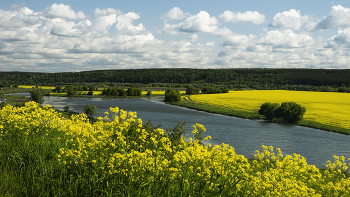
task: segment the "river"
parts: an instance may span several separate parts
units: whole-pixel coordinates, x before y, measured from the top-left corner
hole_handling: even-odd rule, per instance
[[[255,150],[261,150],[261,145],[273,146],[275,148],[281,148],[284,155],[290,155],[294,153],[300,154],[305,157],[308,164],[315,165],[319,168],[325,168],[328,159],[332,161],[333,155],[350,157],[350,150],[349,148],[350,136],[309,128],[292,125],[272,123],[261,120],[251,120],[220,115],[197,111],[175,106],[168,105],[162,102],[160,98],[144,99],[125,99],[103,98],[78,98],[56,97],[45,97],[44,105],[48,104],[57,108],[62,109],[66,106],[70,106],[70,110],[77,112],[82,112],[85,105],[90,104],[95,105],[98,109],[98,116],[104,116],[104,112],[109,110],[110,107],[118,107],[123,110],[137,112],[137,116],[145,122],[149,119],[155,125],[161,124],[163,129],[172,128],[180,121],[186,121],[186,137],[191,137],[192,126],[196,123],[202,124],[207,130],[203,135],[204,137],[208,135],[212,136],[210,143],[213,145],[218,145],[222,143],[228,144],[234,148],[236,153],[243,155],[248,158],[254,158]]]

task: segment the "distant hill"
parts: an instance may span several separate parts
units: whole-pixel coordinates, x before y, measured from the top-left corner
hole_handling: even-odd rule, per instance
[[[336,87],[343,86],[350,87],[350,69],[296,69],[265,69],[261,68],[245,69],[196,69],[180,68],[178,69],[170,68],[168,69],[134,69],[112,70],[100,70],[76,72],[47,73],[31,72],[0,72],[0,84],[42,85],[82,84],[83,83],[140,83],[144,84],[157,83],[187,84],[191,83],[196,84],[212,83],[213,84],[228,85],[236,87],[240,86],[249,87],[262,87],[267,85],[271,86],[291,85],[329,86]]]

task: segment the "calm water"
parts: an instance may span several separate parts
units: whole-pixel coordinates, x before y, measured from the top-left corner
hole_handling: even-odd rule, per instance
[[[144,121],[151,120],[154,125],[161,124],[163,129],[172,128],[180,121],[186,121],[186,137],[191,137],[191,126],[196,123],[203,124],[207,130],[203,136],[212,135],[210,143],[214,145],[224,143],[228,144],[234,148],[237,154],[241,154],[249,158],[253,158],[255,150],[261,150],[261,145],[273,146],[275,148],[280,147],[284,155],[296,153],[304,156],[309,164],[315,165],[319,168],[323,168],[328,160],[332,160],[332,155],[342,155],[349,159],[350,151],[349,146],[350,136],[314,129],[301,127],[297,126],[272,123],[265,122],[261,120],[249,120],[207,113],[169,105],[162,103],[160,99],[120,99],[98,98],[77,98],[55,97],[44,97],[45,101],[43,105],[48,104],[60,109],[68,105],[72,111],[81,112],[86,104],[91,104],[98,107],[98,116],[104,116],[104,112],[109,110],[110,107],[118,107],[123,110],[137,112],[138,117]]]

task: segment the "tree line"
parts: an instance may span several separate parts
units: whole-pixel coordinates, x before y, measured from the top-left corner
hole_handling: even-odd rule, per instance
[[[236,88],[273,89],[284,89],[298,86],[299,88],[310,89],[314,87],[319,87],[342,88],[348,91],[350,86],[350,69],[336,69],[332,70],[328,69],[272,69],[254,68],[250,69],[246,68],[232,69],[190,69],[182,68],[178,69],[171,68],[167,69],[131,69],[109,70],[102,70],[75,72],[47,73],[21,72],[0,72],[0,84],[43,85],[70,85],[88,83],[105,83],[111,87],[110,83],[135,83],[155,85],[164,84],[214,84],[227,86],[229,89]]]

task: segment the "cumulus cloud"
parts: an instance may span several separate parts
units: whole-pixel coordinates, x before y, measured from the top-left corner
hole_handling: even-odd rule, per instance
[[[124,13],[123,12],[119,10],[113,9],[115,8],[110,8],[104,9],[96,8],[94,12],[94,16],[96,17],[103,16],[108,16],[112,14],[120,15]]]
[[[266,22],[265,15],[261,14],[260,13],[256,11],[238,12],[233,12],[229,10],[226,11],[218,16],[218,18],[226,22],[231,22],[235,23],[242,22],[250,22],[254,24],[261,24],[265,22]]]
[[[77,24],[72,21],[66,21],[62,20],[58,22],[55,23],[50,31],[51,34],[60,36],[79,37],[83,37],[85,33],[88,29],[87,28],[91,26],[91,22],[87,19],[84,21],[82,21],[78,23]]]
[[[252,43],[252,42],[255,37],[254,35],[248,35],[250,36],[235,34],[237,35],[233,35],[226,38],[223,44],[223,46],[247,46],[247,45]]]
[[[179,7],[175,7],[171,9],[165,14],[162,14],[161,19],[162,21],[163,19],[165,23],[171,20],[180,20],[184,19],[190,15],[188,12],[183,12]]]
[[[137,34],[142,33],[146,31],[142,23],[141,23],[136,26],[133,25],[132,22],[140,18],[139,14],[137,14],[133,12],[128,12],[127,14],[121,15],[120,14],[117,18],[116,30],[117,29],[120,31],[124,30],[125,31],[130,34]]]
[[[178,30],[178,31],[187,32],[212,32],[216,30],[217,28],[217,20],[215,17],[211,17],[206,11],[200,11],[197,15],[193,15],[187,18],[186,19],[186,20],[176,25],[172,25],[171,27]]]
[[[350,43],[350,28],[349,28],[342,30],[338,30],[338,35],[334,36],[333,39],[336,42],[342,44],[346,43]]]
[[[190,41],[195,42],[199,40],[198,35],[196,34],[192,34],[194,35],[191,35],[189,39]]]
[[[283,31],[277,30],[273,30],[268,32],[263,36],[263,37],[259,39],[258,44],[267,45],[273,45],[274,47],[283,48],[297,48],[304,47],[310,45],[314,42],[313,38],[307,34],[303,33],[303,32],[298,34],[293,32],[292,30],[281,30]]]
[[[315,30],[323,30],[332,29],[345,28],[350,27],[350,9],[342,6],[340,5],[336,5],[338,6],[332,6],[330,13],[327,16],[323,17],[317,24],[316,23]]]
[[[44,19],[42,18],[41,13],[36,13],[32,10],[26,7],[18,7],[18,9],[12,9],[8,11],[0,10],[0,27],[5,27],[9,28],[14,27],[14,28],[31,26],[34,25],[38,25],[42,23]]]
[[[313,18],[306,15],[307,16],[301,16],[300,14],[300,10],[291,9],[288,11],[284,11],[276,14],[274,15],[272,23],[268,26],[271,27],[281,28],[295,30],[300,30],[304,25],[305,29],[309,30],[313,27],[311,26],[314,25]]]
[[[108,15],[103,15],[98,16],[95,20],[94,25],[97,30],[101,30],[108,29],[108,27],[109,27],[117,22],[117,15],[115,14],[110,14]]]
[[[71,20],[84,19],[86,18],[85,14],[81,11],[77,12],[77,14],[74,10],[73,11],[69,5],[67,5],[54,3],[54,4],[44,10],[44,13],[50,18],[62,18]]]
[[[296,29],[302,30],[307,24],[294,23],[289,26],[288,22],[282,20],[286,13],[282,14],[274,20],[275,28],[259,35],[237,34],[221,24],[225,18],[217,18],[204,11],[191,15],[180,10],[174,8],[162,16],[164,22],[163,33],[185,34],[189,36],[177,36],[185,40],[171,41],[165,41],[158,39],[141,23],[135,22],[143,16],[134,12],[124,13],[114,8],[97,9],[88,17],[74,10],[70,6],[61,4],[54,4],[41,11],[34,11],[24,5],[17,5],[7,10],[0,10],[0,70],[15,70],[53,72],[89,70],[95,69],[136,68],[188,67],[195,68],[262,67],[306,67],[310,65],[317,67],[326,67],[330,65],[334,68],[348,68],[348,50],[350,39],[350,27],[339,28],[337,34],[327,40],[320,38],[315,39],[305,32],[296,33],[291,30]],[[242,12],[240,17],[235,13],[233,22],[245,22],[259,24],[258,20],[251,18],[241,18],[249,12]],[[206,43],[198,43],[199,37]],[[212,38],[219,35],[224,38]],[[202,33],[206,33],[202,39]]]
[[[218,27],[219,25],[218,21],[215,17],[211,17],[208,12],[204,11],[200,11],[198,14],[189,16],[183,21],[177,24],[165,24],[162,30],[163,33],[172,34],[179,34],[190,33],[201,32],[210,33],[215,36],[221,36],[223,37],[230,36],[233,32],[225,27],[224,28],[220,28]]]

